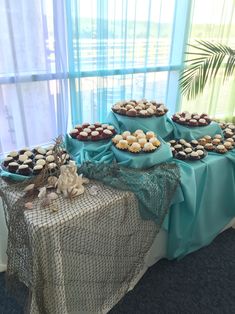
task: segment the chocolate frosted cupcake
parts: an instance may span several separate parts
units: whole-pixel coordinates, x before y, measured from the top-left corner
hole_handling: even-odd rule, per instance
[[[10,162],[8,166],[8,171],[12,173],[16,173],[19,167],[18,163],[14,162]]]

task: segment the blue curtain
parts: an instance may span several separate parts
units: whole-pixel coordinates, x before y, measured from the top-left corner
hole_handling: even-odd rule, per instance
[[[178,84],[178,74],[182,67],[183,55],[189,26],[191,0],[149,0],[145,1],[135,0],[69,0],[67,4],[67,20],[70,88],[72,123],[74,125],[83,121],[104,121],[109,110],[113,103],[123,99],[138,99],[143,98],[154,99],[165,103],[173,113],[179,101]]]

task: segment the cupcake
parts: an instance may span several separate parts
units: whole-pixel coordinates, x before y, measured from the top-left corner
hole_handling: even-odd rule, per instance
[[[146,135],[143,133],[138,133],[136,137],[137,139],[137,140],[142,138],[146,139]]]
[[[24,165],[28,165],[28,167],[32,169],[34,165],[32,159],[28,159],[23,162]]]
[[[212,141],[212,140],[211,136],[207,135],[204,136],[204,137],[207,143],[211,143]]]
[[[82,129],[87,128],[91,125],[88,123],[83,123],[82,125]]]
[[[188,123],[190,126],[198,126],[198,121],[195,119],[190,119]]]
[[[104,129],[108,129],[107,128],[109,125],[105,123],[100,126]]]
[[[184,147],[188,148],[186,147],[192,148],[192,145],[190,143],[186,143],[185,142]]]
[[[96,129],[95,125],[90,125],[89,128],[91,131],[95,131]]]
[[[143,148],[143,151],[147,153],[152,152],[156,150],[156,147],[151,143],[146,143]]]
[[[7,168],[9,172],[14,173],[16,173],[19,167],[19,164],[15,162],[11,162],[8,164],[8,168]]]
[[[96,128],[101,127],[101,123],[97,122],[95,123],[94,124]]]
[[[120,140],[116,145],[117,148],[123,150],[127,150],[128,148],[128,144],[127,140]]]
[[[186,154],[191,154],[192,152],[192,148],[185,148],[184,151]]]
[[[198,120],[198,125],[201,126],[206,126],[208,124],[206,120],[203,118],[202,118]]]
[[[200,138],[198,141],[199,145],[200,145],[204,146],[207,142],[205,138]]]
[[[171,140],[168,142],[172,145],[175,145],[177,143],[176,140]]]
[[[187,144],[186,140],[182,139],[180,139],[179,142],[180,143],[178,144],[185,145],[186,142]]]
[[[36,148],[38,149],[34,149],[36,150],[36,154],[45,155],[46,153],[46,149],[45,149],[41,147]]]
[[[24,165],[20,165],[18,169],[18,174],[26,176],[28,176],[32,174],[31,170],[28,165],[22,164]]]
[[[108,125],[107,128],[109,130],[114,134],[116,133],[115,130],[114,126],[110,125]]]
[[[137,139],[135,136],[130,135],[126,137],[126,141],[127,140],[129,145],[130,145],[138,140]]]
[[[196,151],[198,154],[201,160],[205,155],[205,154],[204,150],[199,149],[199,150]]]
[[[227,152],[227,150],[224,145],[218,145],[216,148],[216,152],[219,153],[221,153],[222,154]]]
[[[112,139],[113,143],[116,144],[121,140],[123,139],[122,135],[116,134],[118,135],[115,135]]]
[[[184,117],[180,117],[178,121],[177,121],[179,124],[186,125],[187,123],[186,119]]]
[[[63,153],[61,157],[63,161],[68,162],[70,159],[70,155],[68,153],[64,153],[64,155]]]
[[[234,146],[234,139],[232,138],[228,138],[227,137],[226,142],[231,142]]]
[[[219,145],[221,142],[221,140],[217,138],[215,138],[212,140],[212,144],[215,145]]]
[[[44,166],[46,163],[47,162],[43,159],[40,159],[36,161],[36,165],[40,165]]]
[[[108,130],[109,129],[104,129],[102,134],[102,138],[106,139],[111,138],[113,134],[112,131]]]
[[[26,151],[30,151],[30,148],[26,147],[21,149],[20,149],[19,153],[20,155],[25,153]]]
[[[40,154],[36,154],[38,155],[35,155],[34,159],[35,157],[35,161],[39,160],[40,159],[44,159],[44,156]]]
[[[55,161],[55,157],[52,155],[50,155],[46,157],[46,161],[47,163],[54,162]]]
[[[76,129],[72,129],[69,133],[72,138],[76,138],[79,133],[79,130],[75,128]]]
[[[27,161],[28,157],[28,156],[23,154],[21,155],[19,155],[18,162],[21,164],[23,164],[26,159]]]
[[[132,109],[127,110],[126,115],[132,117],[136,117],[137,116],[137,112],[136,109],[132,108]]]
[[[47,151],[46,156],[53,155],[53,151],[52,150],[48,150],[50,151]]]
[[[57,163],[51,162],[53,163],[49,163],[48,166],[49,171],[52,173],[56,172],[58,169],[57,165],[55,164]]]
[[[197,145],[196,148],[198,150],[203,150],[204,148],[205,147],[201,145]]]
[[[165,112],[163,108],[160,107],[156,109],[156,114],[157,116],[161,116],[165,114]]]
[[[177,152],[182,150],[183,148],[181,144],[176,144],[174,147]]]
[[[91,140],[95,141],[99,139],[100,138],[99,133],[98,131],[92,131],[91,134]]]
[[[78,139],[82,141],[87,141],[88,139],[88,133],[84,131],[82,131],[82,133],[81,131],[77,137],[77,139]]]
[[[216,139],[222,140],[223,138],[221,134],[217,134],[213,137]]]
[[[174,147],[171,147],[171,151],[174,157],[176,155],[176,151]]]
[[[182,160],[186,160],[187,158],[187,156],[185,152],[183,151],[178,151],[180,152],[176,153],[175,157],[178,159]]]
[[[233,147],[232,143],[230,142],[226,142],[228,141],[224,142],[224,145],[227,150],[231,150]]]
[[[11,152],[6,156],[11,157],[15,160],[17,160],[19,155],[19,154],[17,151],[13,151]]]
[[[28,150],[29,151],[25,151],[24,154],[25,155],[29,158],[32,159],[34,158],[34,156],[33,152]]]
[[[6,157],[3,161],[3,166],[6,167],[10,164],[8,163],[14,162],[14,161],[13,157]]]
[[[39,164],[38,164],[34,166],[33,169],[33,173],[34,175],[38,175],[43,169],[43,166]]]
[[[137,136],[139,134],[144,134],[143,130],[139,129],[138,129],[132,134],[135,136]]]
[[[200,158],[200,157],[197,151],[193,151],[189,156],[191,160],[199,160]]]
[[[83,126],[81,124],[77,124],[76,126],[75,124],[75,129],[77,129],[80,133],[83,129]],[[86,127],[89,125],[88,123]],[[84,125],[84,127],[85,127],[85,126]]]
[[[100,135],[102,135],[104,129],[101,127],[96,128],[96,131],[99,132]]]
[[[139,143],[135,142],[134,141],[131,145],[131,146],[128,147],[129,151],[133,153],[139,153],[141,150],[141,145]]]
[[[88,135],[89,137],[91,133],[91,129],[89,128],[85,128],[84,127],[83,132],[86,132]],[[80,133],[81,133],[81,132],[80,131]]]
[[[140,145],[142,149],[147,142],[147,139],[145,138],[139,138],[138,141],[138,142]]]
[[[153,144],[155,147],[159,147],[161,144],[159,140],[155,137],[153,137],[149,139],[149,142]]]
[[[128,131],[124,131],[122,134],[123,139],[126,139],[126,137],[131,135],[132,134]]]
[[[146,132],[146,138],[149,139],[155,137],[155,133],[151,131],[147,131],[149,132]]]
[[[214,149],[214,145],[211,143],[206,143],[204,147],[207,151],[213,151]]]

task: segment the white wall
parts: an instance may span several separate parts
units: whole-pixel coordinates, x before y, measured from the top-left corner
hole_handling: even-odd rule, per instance
[[[0,200],[0,272],[5,271],[6,269],[7,255],[6,257],[7,239],[7,229],[5,219],[4,212],[1,199]]]

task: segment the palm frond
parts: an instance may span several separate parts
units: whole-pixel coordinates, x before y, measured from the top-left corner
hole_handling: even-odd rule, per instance
[[[188,99],[195,98],[198,94],[202,93],[208,81],[212,81],[216,77],[219,70],[222,69],[223,73],[223,81],[233,74],[235,67],[235,50],[234,50],[228,46],[218,43],[213,43],[206,41],[196,41],[199,45],[192,45],[187,45],[194,49],[193,52],[185,52],[192,57],[184,63],[188,66],[181,72],[179,80],[181,91]]]

